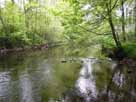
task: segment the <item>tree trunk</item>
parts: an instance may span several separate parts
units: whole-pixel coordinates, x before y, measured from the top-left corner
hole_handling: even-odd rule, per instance
[[[23,6],[24,10],[25,22],[27,32],[29,28],[28,18],[27,15],[27,11],[25,5],[25,0],[23,0]]]
[[[125,21],[124,8],[124,0],[121,1],[122,9],[122,16],[121,21],[122,19],[122,31],[123,37],[123,41],[126,41],[126,37],[125,26]]]
[[[10,1],[14,4],[15,4],[15,1],[13,0]]]
[[[0,10],[0,20],[3,27],[3,29],[6,37],[8,34],[7,26],[2,17],[1,12],[1,7]]]
[[[135,38],[136,36],[136,0],[133,2],[135,2],[134,13],[134,19],[135,25],[135,29],[134,34],[135,32]]]
[[[119,40],[118,35],[116,35],[115,27],[114,26],[112,18],[112,13],[111,0],[110,1],[109,5],[106,1],[107,10],[108,22],[110,26],[113,37],[114,40],[117,48],[121,48],[121,44]]]
[[[110,13],[108,20],[112,33],[115,43],[118,48],[121,48],[121,44],[117,37],[114,25],[113,23],[111,14]]]

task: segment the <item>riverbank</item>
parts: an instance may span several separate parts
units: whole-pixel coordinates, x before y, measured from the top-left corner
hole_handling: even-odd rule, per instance
[[[39,50],[48,49],[50,47],[49,44],[44,44],[40,45],[36,45],[23,47],[13,48],[7,49],[9,48],[0,48],[0,54],[3,54],[13,52],[19,52],[31,50]]]
[[[116,47],[112,46],[109,47],[105,46],[107,47],[103,46],[102,49],[102,53],[106,56],[112,58],[114,60],[118,61],[120,65],[121,64],[124,64],[131,67],[136,67],[136,44],[134,43],[132,43],[128,42],[130,43],[125,43],[122,45],[122,49],[117,49]]]
[[[20,47],[8,48],[0,48],[0,54],[8,53],[13,52],[19,52],[33,50],[33,51],[38,50],[42,50],[47,49],[52,47],[56,47],[57,46],[67,44],[65,42],[61,41],[57,42],[54,42],[42,44],[29,46]]]

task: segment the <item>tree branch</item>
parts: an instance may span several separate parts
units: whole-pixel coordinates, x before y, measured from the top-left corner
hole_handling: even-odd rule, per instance
[[[110,9],[113,10],[114,9],[118,1],[119,0],[116,0],[112,8]]]
[[[88,32],[90,32],[94,34],[101,35],[109,35],[109,33],[103,33],[103,34],[92,31],[92,29],[90,30],[83,27],[79,25],[79,27]]]

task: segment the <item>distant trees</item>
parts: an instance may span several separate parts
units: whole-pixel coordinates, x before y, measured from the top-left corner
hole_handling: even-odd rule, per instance
[[[9,43],[13,46],[9,46],[11,47],[24,46],[29,45],[42,44],[42,43],[54,41],[59,40],[59,39],[61,36],[63,28],[61,25],[59,20],[56,20],[56,17],[53,15],[52,10],[52,9],[49,4],[48,6],[49,3],[45,2],[48,0],[40,1],[42,0],[17,0],[19,1],[13,0],[5,0],[4,3],[0,4],[0,41],[4,43],[0,43],[0,47],[3,47],[8,46],[7,43]]]

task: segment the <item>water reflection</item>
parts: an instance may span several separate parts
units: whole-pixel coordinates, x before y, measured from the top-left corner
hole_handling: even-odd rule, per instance
[[[93,102],[94,98],[95,99],[97,95],[97,92],[94,78],[92,74],[92,65],[94,62],[94,60],[88,59],[83,59],[83,66],[80,72],[80,75],[77,81],[76,86],[76,87],[79,92],[79,94],[82,94],[79,96],[86,98],[84,100],[87,102],[88,102],[92,101]]]
[[[21,97],[20,95],[21,101],[19,102],[34,102],[33,98],[32,85],[30,78],[28,73],[24,73],[26,74],[21,75],[19,79],[19,85],[21,89],[20,91],[21,95]]]
[[[7,97],[8,99],[9,93],[8,95],[9,91],[8,93],[9,89],[10,77],[9,72],[0,72],[0,101],[7,102],[5,101]]]
[[[112,71],[109,77],[110,77],[106,83],[107,84],[106,87],[106,91],[104,87],[103,90],[100,91],[98,97],[99,95],[98,99],[99,101],[102,100],[102,102],[135,102],[136,100],[135,95],[136,97],[136,94],[132,94],[133,92],[135,93],[136,91],[136,86],[135,88],[136,82],[135,84],[136,78],[135,80],[136,76],[135,73],[136,73],[135,71],[130,74],[129,72],[128,74],[128,70],[131,69],[123,65],[117,64],[113,70]]]
[[[41,51],[30,53],[19,53],[6,55],[1,57],[0,60],[0,102],[44,102],[55,101],[55,102],[63,99],[64,94],[67,93],[69,89],[73,89],[76,80],[78,76],[78,73],[80,69],[80,63],[72,62],[74,63],[63,63],[58,59],[63,58],[60,56],[64,56],[61,54],[63,53],[59,54],[59,49],[56,50],[58,51],[55,51],[51,49],[49,52],[43,51],[42,53]],[[68,68],[72,68],[71,70]]]
[[[115,73],[113,77],[113,81],[117,86],[122,87],[123,85],[124,83],[125,85],[125,79],[124,81],[125,77],[124,74],[120,73],[122,72],[118,72],[116,73]]]
[[[119,64],[117,62],[105,60],[97,60],[97,62],[95,58],[84,58],[72,56],[67,57],[62,53],[66,50],[56,49],[58,50],[53,49],[41,52],[40,50],[39,52],[16,54],[8,55],[4,57],[0,58],[0,102],[136,102],[136,68],[130,68],[127,66]]]

